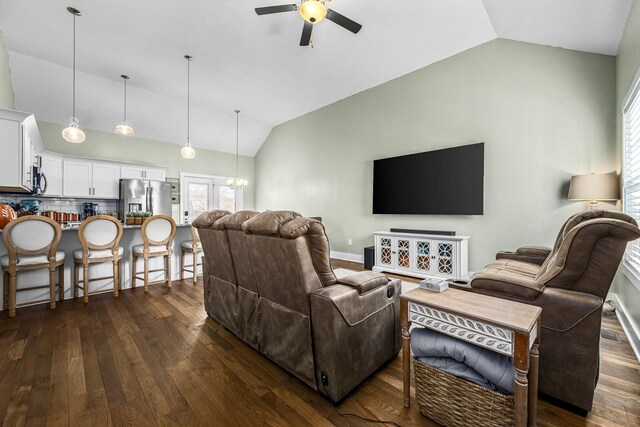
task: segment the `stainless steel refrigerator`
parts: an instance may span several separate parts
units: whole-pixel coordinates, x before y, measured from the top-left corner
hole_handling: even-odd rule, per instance
[[[163,181],[157,181],[133,179],[120,179],[120,185],[118,211],[119,218],[124,220],[124,212],[131,211],[151,212],[154,215],[162,214],[171,216],[172,210],[171,184]]]

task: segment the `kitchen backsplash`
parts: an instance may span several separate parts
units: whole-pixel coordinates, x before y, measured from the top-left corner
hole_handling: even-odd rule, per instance
[[[39,208],[39,212],[48,211],[55,211],[77,213],[82,213],[84,209],[84,202],[98,204],[97,212],[102,213],[109,213],[117,211],[117,200],[83,199],[47,198],[40,198],[41,204]],[[0,195],[0,202],[5,203],[14,203],[19,202],[22,200],[33,200],[33,197],[25,196],[10,196],[8,197]]]

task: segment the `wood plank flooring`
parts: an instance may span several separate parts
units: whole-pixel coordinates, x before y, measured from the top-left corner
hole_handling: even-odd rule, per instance
[[[88,306],[79,301],[66,301],[50,312],[45,305],[18,309],[16,319],[8,319],[6,312],[0,313],[0,421],[3,426],[25,425],[76,426],[140,425],[179,426],[267,425],[272,426],[362,426],[374,424],[371,420],[384,421],[386,425],[435,426],[419,413],[415,399],[410,410],[402,406],[401,356],[367,379],[337,408],[318,394],[240,341],[207,316],[204,310],[201,283],[194,285],[189,281],[175,283],[171,291],[162,285],[152,286],[147,296],[141,288],[123,291],[117,299],[110,294],[91,296]],[[640,425],[640,367],[615,317],[604,317],[601,374],[593,410],[586,419],[542,401],[539,407],[539,426]],[[334,267],[362,269],[360,264],[334,261]]]

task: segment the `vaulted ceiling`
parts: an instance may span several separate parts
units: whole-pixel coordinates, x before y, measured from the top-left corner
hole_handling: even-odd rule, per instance
[[[85,0],[0,0],[0,27],[8,49],[17,109],[35,113],[37,119],[66,124],[71,112],[72,16],[65,9],[74,6],[84,13],[77,20],[77,115],[82,127],[110,132],[122,118],[122,74],[128,74],[128,118],[138,136],[183,145],[186,133],[186,53],[195,57],[191,65],[191,138],[193,146],[235,153],[235,109],[240,108],[240,153],[253,156],[276,125],[498,37],[616,56],[632,0],[393,0],[331,0],[329,7],[364,25],[357,36],[326,20],[315,25],[312,48],[298,47],[303,21],[297,12],[257,17],[254,7],[286,4],[292,0],[134,0],[89,1]]]

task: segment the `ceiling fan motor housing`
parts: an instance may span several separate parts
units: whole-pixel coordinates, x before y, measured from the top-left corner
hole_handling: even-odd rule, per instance
[[[303,0],[299,8],[299,12],[303,19],[313,24],[317,23],[321,21],[326,17],[327,13],[327,9],[325,5],[325,0]]]

